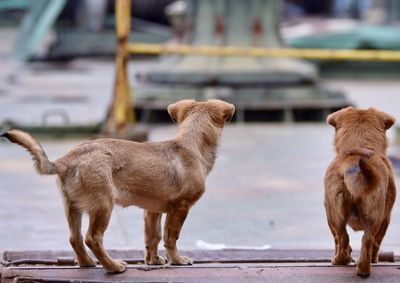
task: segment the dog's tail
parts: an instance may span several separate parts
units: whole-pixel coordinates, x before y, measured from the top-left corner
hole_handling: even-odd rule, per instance
[[[50,175],[57,174],[57,167],[55,163],[49,161],[47,156],[42,147],[32,136],[25,132],[18,130],[10,130],[1,135],[1,136],[6,138],[12,142],[20,145],[29,151],[32,156],[34,163],[35,168],[38,173],[44,175]]]
[[[377,172],[376,166],[373,166],[371,159],[375,155],[374,151],[366,149],[354,149],[344,153],[350,162],[344,169],[344,181],[346,186],[350,193],[354,198],[358,198],[364,193],[377,187],[380,178],[379,172]]]

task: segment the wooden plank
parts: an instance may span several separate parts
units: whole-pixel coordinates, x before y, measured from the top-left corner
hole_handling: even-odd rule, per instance
[[[214,262],[225,263],[278,263],[282,262],[286,263],[291,262],[325,262],[329,263],[334,253],[332,250],[286,250],[280,249],[258,250],[234,249],[226,249],[224,250],[204,250],[182,251],[183,255],[191,257],[195,263],[210,263]],[[47,260],[51,265],[51,261],[55,264],[66,257],[73,257],[73,253],[69,251],[4,251],[3,256],[4,262],[21,264],[21,260],[30,260],[30,264],[36,260]],[[109,253],[112,257],[125,260],[130,263],[143,263],[144,252],[140,250],[109,250]],[[393,252],[380,252],[380,260],[394,262],[394,256]],[[353,257],[358,258],[359,252],[354,250]],[[160,254],[165,254],[162,250]]]
[[[374,265],[372,269],[372,273],[369,279],[362,279],[355,275],[355,265],[349,266],[314,265],[312,266],[290,265],[283,266],[269,265],[229,265],[209,266],[205,265],[203,266],[181,267],[167,267],[152,269],[147,269],[142,266],[129,266],[125,273],[112,275],[105,273],[104,269],[100,268],[40,268],[36,267],[20,268],[7,268],[3,269],[2,278],[2,282],[6,283],[11,282],[122,282],[216,282],[223,283],[228,282],[232,283],[241,282],[320,282],[328,283],[339,282],[389,282],[397,282],[400,275],[399,265]]]

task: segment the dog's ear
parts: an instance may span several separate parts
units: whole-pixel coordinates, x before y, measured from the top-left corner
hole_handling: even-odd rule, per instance
[[[235,112],[235,106],[233,104],[227,103],[225,104],[227,104],[224,110],[223,111],[223,118],[225,122],[229,122],[233,117]]]
[[[379,116],[386,130],[387,130],[392,127],[396,120],[394,117],[384,112],[379,111]]]
[[[229,121],[232,119],[235,112],[235,107],[234,105],[221,100],[215,99],[208,99],[207,103],[211,111],[210,114],[212,119],[216,125],[223,127],[224,123]]]
[[[195,100],[191,100],[187,99],[188,100],[182,100],[168,106],[167,110],[170,116],[174,122],[179,123],[183,121],[185,117],[185,116],[188,112],[195,104]]]
[[[349,110],[354,108],[350,106],[350,107],[345,108],[337,111],[329,115],[328,114],[327,120],[326,120],[328,124],[332,125],[333,127],[337,128],[338,125],[343,114]]]

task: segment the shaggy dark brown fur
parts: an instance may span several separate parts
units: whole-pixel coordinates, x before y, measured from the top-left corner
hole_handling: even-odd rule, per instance
[[[325,205],[328,223],[335,241],[335,255],[331,263],[335,265],[346,265],[352,261],[348,235],[346,229],[347,224],[355,230],[364,230],[360,257],[357,263],[357,274],[364,277],[369,276],[371,271],[371,262],[377,262],[379,249],[389,224],[391,212],[396,196],[396,191],[391,164],[386,155],[387,144],[386,131],[394,124],[395,119],[389,115],[372,108],[361,110],[349,107],[328,115],[327,122],[335,127],[336,131],[334,143],[337,155],[328,167],[325,177]]]

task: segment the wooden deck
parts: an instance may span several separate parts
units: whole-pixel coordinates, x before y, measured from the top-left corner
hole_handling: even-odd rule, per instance
[[[400,261],[390,252],[385,252],[380,255],[381,262],[373,266],[372,275],[367,279],[362,279],[355,274],[354,263],[348,266],[333,267],[330,263],[330,258],[333,252],[329,250],[247,250],[187,251],[181,253],[192,257],[195,263],[191,266],[147,266],[143,264],[143,251],[133,250],[109,251],[112,256],[126,260],[129,264],[128,268],[124,273],[112,275],[106,273],[101,266],[94,268],[79,268],[73,264],[72,252],[50,251],[4,252],[1,273],[2,282],[223,282],[322,282],[326,283],[335,282],[398,282],[400,275]],[[356,251],[354,257],[359,256]]]

